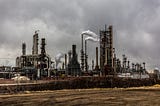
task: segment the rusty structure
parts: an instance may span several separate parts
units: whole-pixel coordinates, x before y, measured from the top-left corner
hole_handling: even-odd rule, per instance
[[[107,29],[105,25],[105,30],[101,30],[100,33],[100,69],[103,76],[107,75],[114,74],[113,65],[113,37],[112,26],[109,26]]]

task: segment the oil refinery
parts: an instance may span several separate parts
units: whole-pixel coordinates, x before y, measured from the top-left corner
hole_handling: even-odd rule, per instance
[[[62,76],[93,76],[115,76],[119,77],[140,78],[149,78],[149,75],[145,67],[145,62],[141,63],[132,63],[127,59],[126,55],[122,55],[123,59],[121,61],[116,55],[116,50],[113,46],[113,28],[110,24],[110,26],[105,26],[105,30],[100,30],[99,35],[97,35],[93,32],[88,30],[89,31],[83,31],[81,34],[81,49],[80,62],[79,62],[75,44],[72,45],[72,49],[71,51],[70,49],[68,53],[61,53],[56,56],[55,60],[52,60],[49,54],[48,55],[45,49],[46,43],[45,38],[42,38],[39,46],[39,39],[38,33],[36,30],[34,36],[33,34],[33,39],[32,54],[26,54],[26,46],[27,46],[23,41],[22,46],[22,55],[16,58],[16,67],[20,73],[21,74],[26,76],[30,78],[31,79],[42,79],[47,77]],[[96,65],[94,67],[94,59],[92,62],[92,70],[89,70],[88,59],[87,47],[88,45],[87,44],[89,40],[92,41],[97,42],[99,43],[99,47],[95,47],[96,61]],[[59,63],[62,63],[62,67],[60,68],[57,67]],[[59,60],[64,57],[64,61]],[[40,53],[38,48],[39,48],[40,46]]]
[[[65,53],[60,53],[54,57],[56,58],[54,59],[51,58],[50,54],[47,53],[46,48],[47,44],[45,38],[41,38],[41,40],[39,43],[39,34],[36,30],[33,36],[32,54],[26,54],[27,43],[23,42],[22,45],[22,51],[21,55],[16,58],[16,67],[2,66],[0,68],[0,75],[1,79],[11,81],[17,81],[19,80],[23,82],[26,80],[30,82],[39,81],[58,81],[57,83],[61,84],[61,80],[67,81],[70,83],[71,79],[75,81],[76,78],[76,88],[83,88],[83,85],[81,81],[87,81],[87,87],[89,86],[93,87],[89,84],[95,83],[98,87],[102,85],[96,81],[104,82],[103,83],[105,87],[121,87],[140,86],[144,84],[147,85],[151,85],[157,83],[159,79],[160,74],[158,69],[155,69],[153,73],[149,73],[146,69],[146,62],[140,63],[134,63],[129,60],[126,55],[123,55],[121,60],[117,57],[116,48],[113,47],[113,41],[114,37],[113,32],[113,28],[110,24],[110,26],[105,26],[104,30],[100,30],[99,35],[98,35],[93,32],[88,30],[84,31],[80,34],[81,48],[79,52],[76,50],[76,44],[73,44],[69,50]],[[87,43],[89,42],[87,41],[98,42],[99,46],[94,47],[95,51],[95,56],[92,61],[92,69],[89,69]],[[58,89],[67,88],[67,83],[62,84]],[[69,86],[69,88],[74,88],[74,84]],[[78,54],[80,51],[80,59],[78,59]],[[58,68],[59,63],[61,63],[61,68]],[[95,65],[93,64],[96,60]],[[61,60],[63,57],[63,61]]]

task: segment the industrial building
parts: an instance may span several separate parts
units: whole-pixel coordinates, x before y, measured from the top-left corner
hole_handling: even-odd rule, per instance
[[[32,54],[26,54],[26,44],[24,43],[22,43],[22,55],[16,58],[16,67],[18,67],[22,69],[22,71],[25,71],[27,75],[28,73],[30,78],[30,76],[34,76],[34,78],[38,77],[38,78],[42,77],[46,77],[50,76],[50,70],[49,70],[51,66],[51,60],[50,56],[46,53],[45,46],[46,45],[45,38],[42,38],[41,41],[41,50],[40,54],[38,50],[39,46],[39,37],[37,31],[35,31],[35,34],[33,36],[33,41]]]
[[[69,60],[68,66],[67,69],[67,75],[76,76],[80,76],[81,74],[80,64],[79,64],[77,55],[76,50],[76,45],[72,45],[72,56]]]
[[[62,67],[61,69],[57,69],[57,67],[51,69],[51,64],[55,62],[52,62],[50,56],[46,53],[45,46],[46,45],[45,38],[41,38],[41,45],[40,50],[41,50],[40,54],[38,50],[39,46],[39,39],[37,31],[36,30],[33,36],[33,41],[32,54],[26,54],[26,44],[22,42],[22,55],[16,58],[16,66],[20,68],[22,73],[23,72],[28,76],[31,78],[36,77],[34,78],[39,78],[55,76],[59,76],[63,75],[68,76],[91,76],[95,75],[102,76],[108,76],[134,78],[149,78],[149,76],[145,68],[145,63],[143,62],[142,64],[138,63],[132,63],[132,66],[130,66],[131,62],[129,61],[125,55],[123,55],[123,57],[122,61],[118,58],[116,56],[116,50],[113,46],[113,28],[110,24],[110,26],[105,26],[105,30],[100,30],[99,35],[97,38],[99,43],[99,47],[95,47],[96,61],[95,67],[94,64],[94,60],[92,60],[92,70],[89,70],[88,60],[87,45],[87,41],[85,38],[84,34],[88,34],[90,36],[89,34],[94,34],[91,32],[86,32],[82,34],[81,35],[81,63],[78,62],[78,57],[76,51],[76,45],[72,45],[72,50],[68,52],[68,56],[67,54],[60,54],[60,57],[65,57],[64,62],[62,62]],[[95,35],[91,37],[93,37],[94,39]]]
[[[79,64],[78,56],[76,52],[76,45],[72,45],[72,50],[69,51],[67,56],[67,53],[63,53],[59,55],[55,61],[51,61],[51,57],[47,53],[45,48],[46,44],[45,38],[41,38],[41,42],[39,44],[39,36],[37,30],[33,36],[33,40],[32,53],[27,55],[26,51],[27,45],[23,41],[22,46],[22,55],[16,58],[16,65],[15,69],[17,70],[13,70],[10,72],[18,72],[22,75],[29,77],[31,79],[35,79],[50,78],[54,76],[61,76],[63,75],[67,77],[68,76],[98,76],[103,77],[110,76],[115,77],[130,78],[134,79],[145,78],[149,78],[148,72],[146,70],[145,66],[145,62],[141,63],[132,63],[127,59],[126,55],[122,55],[122,61],[117,57],[116,56],[116,50],[113,46],[113,28],[110,24],[110,26],[105,26],[104,30],[100,30],[99,35],[97,35],[90,31],[86,31],[86,32],[81,34],[81,51],[80,62]],[[93,41],[93,39],[99,43],[98,47],[95,47],[95,51],[96,57],[91,57],[92,58],[92,70],[89,70],[88,60],[87,45],[88,47],[87,42],[85,34],[89,36],[88,38],[92,38]],[[58,69],[57,66],[58,62],[62,63],[62,68]],[[64,58],[64,62],[60,61],[60,58]],[[95,65],[94,67],[94,58],[96,59]],[[55,65],[57,67],[51,67]]]
[[[131,68],[130,65],[131,62],[128,60],[127,59],[126,55],[121,56],[123,57],[122,61],[117,57],[116,56],[116,50],[113,46],[113,28],[111,25],[107,27],[105,24],[105,28],[104,30],[100,30],[100,32],[97,36],[99,39],[99,51],[97,46],[96,48],[95,46],[96,52],[96,64],[94,68],[94,60],[92,60],[92,68],[91,72],[88,72],[88,59],[87,48],[87,44],[86,39],[84,43],[84,34],[91,36],[94,38],[95,36],[92,36],[92,34],[95,35],[91,32],[86,32],[81,35],[81,56],[81,65],[82,75],[95,75],[93,74],[100,76],[108,76],[134,78],[149,78],[149,76],[146,70],[145,66],[145,62],[141,63],[132,63],[132,66]],[[98,53],[99,52],[101,53]],[[86,74],[87,73],[89,74]]]
[[[114,74],[113,71],[114,71],[113,68],[114,67],[113,64],[113,37],[112,26],[109,26],[107,29],[105,25],[105,30],[101,30],[100,33],[100,67],[102,75]]]

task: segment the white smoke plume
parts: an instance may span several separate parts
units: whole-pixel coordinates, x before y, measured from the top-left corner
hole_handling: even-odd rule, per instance
[[[86,40],[94,42],[99,42],[99,38],[87,37],[84,39]]]
[[[81,34],[91,37],[95,38],[99,38],[98,35],[93,32],[89,30],[85,31],[84,30]]]
[[[61,53],[58,53],[55,58],[56,66],[57,69],[58,64],[62,62],[61,59],[62,58],[63,58],[65,54]]]

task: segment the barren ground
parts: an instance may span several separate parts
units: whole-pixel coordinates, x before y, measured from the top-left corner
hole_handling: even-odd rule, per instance
[[[15,94],[1,94],[0,97],[0,106],[48,106],[96,106],[160,106],[160,87],[158,86],[154,86],[153,87],[149,87],[129,88],[112,88],[114,89],[108,88],[104,88],[82,89],[65,90],[45,91],[41,91],[33,92],[27,91],[23,93]]]

